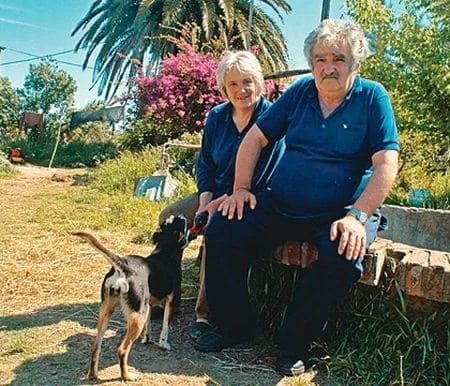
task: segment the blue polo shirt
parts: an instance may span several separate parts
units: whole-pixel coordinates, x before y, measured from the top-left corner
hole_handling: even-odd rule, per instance
[[[296,218],[331,218],[342,212],[344,207],[352,204],[360,196],[373,172],[371,156],[381,150],[399,150],[397,131],[393,111],[387,92],[381,84],[358,77],[342,103],[325,119],[323,118],[313,77],[309,76],[297,81],[257,120],[257,124],[271,144],[285,135],[286,149],[273,175],[270,185],[278,211],[287,217]]]
[[[232,106],[230,102],[224,103],[213,108],[208,114],[202,137],[202,145],[196,168],[197,184],[199,194],[206,191],[213,192],[215,198],[220,196],[226,193],[231,194],[233,190],[235,170],[235,162],[238,149],[244,137],[259,116],[268,109],[272,103],[261,97],[256,106],[252,116],[248,124],[240,134],[232,118]],[[270,156],[275,143],[264,148],[254,174],[253,181],[253,186],[258,180]]]

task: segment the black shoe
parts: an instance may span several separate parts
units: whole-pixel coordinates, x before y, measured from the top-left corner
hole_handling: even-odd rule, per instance
[[[211,331],[213,328],[210,324],[202,321],[198,321],[193,324],[190,328],[188,333],[190,338],[194,341],[198,341],[196,340],[202,335],[206,333]]]
[[[194,348],[199,351],[206,352],[216,352],[220,351],[225,348],[230,347],[236,344],[241,343],[245,340],[241,335],[224,334],[223,332],[216,328],[216,329],[206,332],[199,337],[194,343]]]
[[[299,359],[295,359],[292,357],[281,355],[276,364],[276,371],[281,374],[287,376],[297,376],[305,372],[305,365],[303,361]]]

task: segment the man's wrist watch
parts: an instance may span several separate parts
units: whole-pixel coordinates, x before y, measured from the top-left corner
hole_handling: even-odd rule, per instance
[[[364,225],[365,225],[368,219],[368,215],[364,212],[360,211],[357,209],[353,207],[350,207],[350,209],[347,213],[352,215]]]

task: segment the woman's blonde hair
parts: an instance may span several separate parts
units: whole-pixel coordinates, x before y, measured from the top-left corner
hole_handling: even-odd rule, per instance
[[[226,51],[218,65],[216,77],[218,88],[224,98],[228,98],[225,87],[225,76],[230,72],[234,70],[247,74],[251,76],[256,85],[256,89],[257,97],[263,94],[265,90],[264,80],[262,70],[259,62],[255,55],[248,51],[242,51]]]

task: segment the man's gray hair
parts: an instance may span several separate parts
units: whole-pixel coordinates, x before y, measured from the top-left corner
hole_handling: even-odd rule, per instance
[[[264,93],[265,87],[262,70],[259,62],[255,55],[248,51],[240,51],[226,51],[218,65],[216,77],[218,88],[224,98],[228,98],[225,87],[225,77],[230,71],[236,70],[240,72],[251,76],[256,85],[256,96],[258,97]]]
[[[341,20],[334,20],[326,19],[319,24],[306,38],[304,44],[304,54],[311,69],[313,68],[313,60],[312,53],[316,45],[321,44],[329,47],[333,47],[337,46],[343,42],[347,42],[350,47],[352,58],[352,69],[361,64],[371,55],[371,53],[368,40],[364,33],[358,25],[352,22]]]

